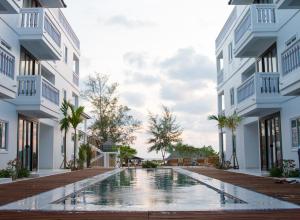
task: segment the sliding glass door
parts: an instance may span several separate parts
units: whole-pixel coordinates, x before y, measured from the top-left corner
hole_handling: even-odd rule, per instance
[[[23,168],[27,168],[28,170],[33,171],[37,170],[38,166],[38,123],[34,121],[28,119],[24,117],[20,116],[19,118],[18,127],[18,158],[20,161]]]

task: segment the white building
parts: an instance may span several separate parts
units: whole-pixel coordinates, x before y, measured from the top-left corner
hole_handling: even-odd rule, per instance
[[[5,168],[8,161],[18,157],[22,162],[23,166],[31,170],[44,169],[53,169],[61,167],[63,160],[63,134],[60,130],[59,121],[61,117],[60,108],[63,99],[71,100],[74,105],[78,105],[79,100],[79,72],[80,42],[60,9],[66,6],[62,0],[0,0],[0,7],[0,169]],[[72,133],[71,129],[67,137],[67,159],[71,160],[73,150]]]
[[[296,161],[299,167],[297,150],[300,145],[300,28],[300,0],[231,0],[229,4],[236,5],[216,40],[216,53],[218,76],[218,98],[219,114],[231,115],[235,112],[244,118],[237,131],[237,155],[240,168],[250,168],[266,170],[278,165],[282,159],[291,159]],[[223,133],[226,160],[230,160],[232,153],[232,143],[231,132],[227,130]]]

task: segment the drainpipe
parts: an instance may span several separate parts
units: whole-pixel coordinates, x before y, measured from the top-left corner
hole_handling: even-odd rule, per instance
[[[299,178],[300,176],[300,146],[299,144],[298,151],[298,155],[299,169]]]

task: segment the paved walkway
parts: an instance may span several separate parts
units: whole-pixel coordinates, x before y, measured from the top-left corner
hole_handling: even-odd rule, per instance
[[[49,212],[33,211],[29,212],[5,211],[0,211],[0,220],[62,220],[94,220],[98,219],[105,220],[149,220],[160,219],[205,220],[235,220],[239,219],[248,220],[271,220],[292,219],[290,220],[300,219],[300,209],[298,210],[258,211],[232,211],[188,212],[111,212]],[[50,176],[37,179],[18,182],[11,184],[0,185],[0,204],[5,204],[11,202],[44,192],[74,182],[108,171],[104,169],[90,169],[81,171]],[[300,185],[279,184],[275,184],[273,180],[266,178],[258,177],[206,168],[205,169],[197,168],[198,169],[189,168],[189,170],[209,176],[227,182],[283,199],[300,204]]]

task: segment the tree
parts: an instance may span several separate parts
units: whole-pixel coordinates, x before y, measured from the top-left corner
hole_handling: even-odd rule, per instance
[[[85,107],[81,106],[77,108],[74,105],[70,104],[69,103],[69,107],[71,110],[71,114],[68,118],[71,125],[74,130],[74,148],[73,165],[74,170],[76,167],[76,157],[77,139],[77,128],[78,126],[83,120],[82,114],[84,113],[84,108]]]
[[[97,73],[96,76],[90,76],[86,84],[86,89],[84,93],[84,97],[91,103],[93,109],[92,113],[94,116],[95,120],[90,128],[93,134],[99,138],[99,146],[104,143],[110,139],[112,142],[123,145],[128,145],[133,143],[136,138],[137,137],[133,134],[140,128],[141,122],[135,119],[130,113],[131,109],[128,107],[119,103],[119,98],[117,95],[118,83],[109,83],[109,76]]]
[[[224,149],[224,145],[223,134],[223,130],[226,125],[226,116],[222,115],[217,115],[219,116],[214,115],[210,115],[209,117],[208,115],[208,120],[213,120],[217,122],[220,130],[219,136],[220,134],[220,142],[219,151],[220,155],[221,169],[224,165],[225,160]]]
[[[119,152],[120,164],[122,165],[124,160],[125,162],[126,160],[127,165],[129,165],[129,160],[134,157],[137,153],[136,149],[132,148],[129,146],[120,146],[119,148]]]
[[[233,161],[233,168],[235,169],[239,169],[239,165],[236,152],[236,137],[235,132],[240,123],[241,123],[242,119],[242,118],[235,113],[233,115],[229,116],[226,118],[225,127],[226,127],[231,130],[232,136],[232,152],[231,161]]]
[[[175,144],[181,141],[181,138],[182,130],[179,124],[177,124],[176,119],[176,118],[169,109],[165,106],[163,106],[163,112],[161,116],[155,115],[154,116],[151,112],[149,115],[149,130],[148,132],[151,136],[148,141],[148,144],[152,144],[151,145],[148,150],[149,152],[156,151],[157,153],[160,151],[162,155],[163,161],[165,164],[165,157],[168,152],[171,152],[174,147]]]
[[[66,169],[67,165],[67,154],[66,150],[67,140],[67,133],[70,127],[69,114],[68,116],[69,105],[68,101],[64,100],[60,109],[63,115],[63,117],[60,121],[60,130],[64,132],[64,145],[63,143],[64,151],[64,169]]]

